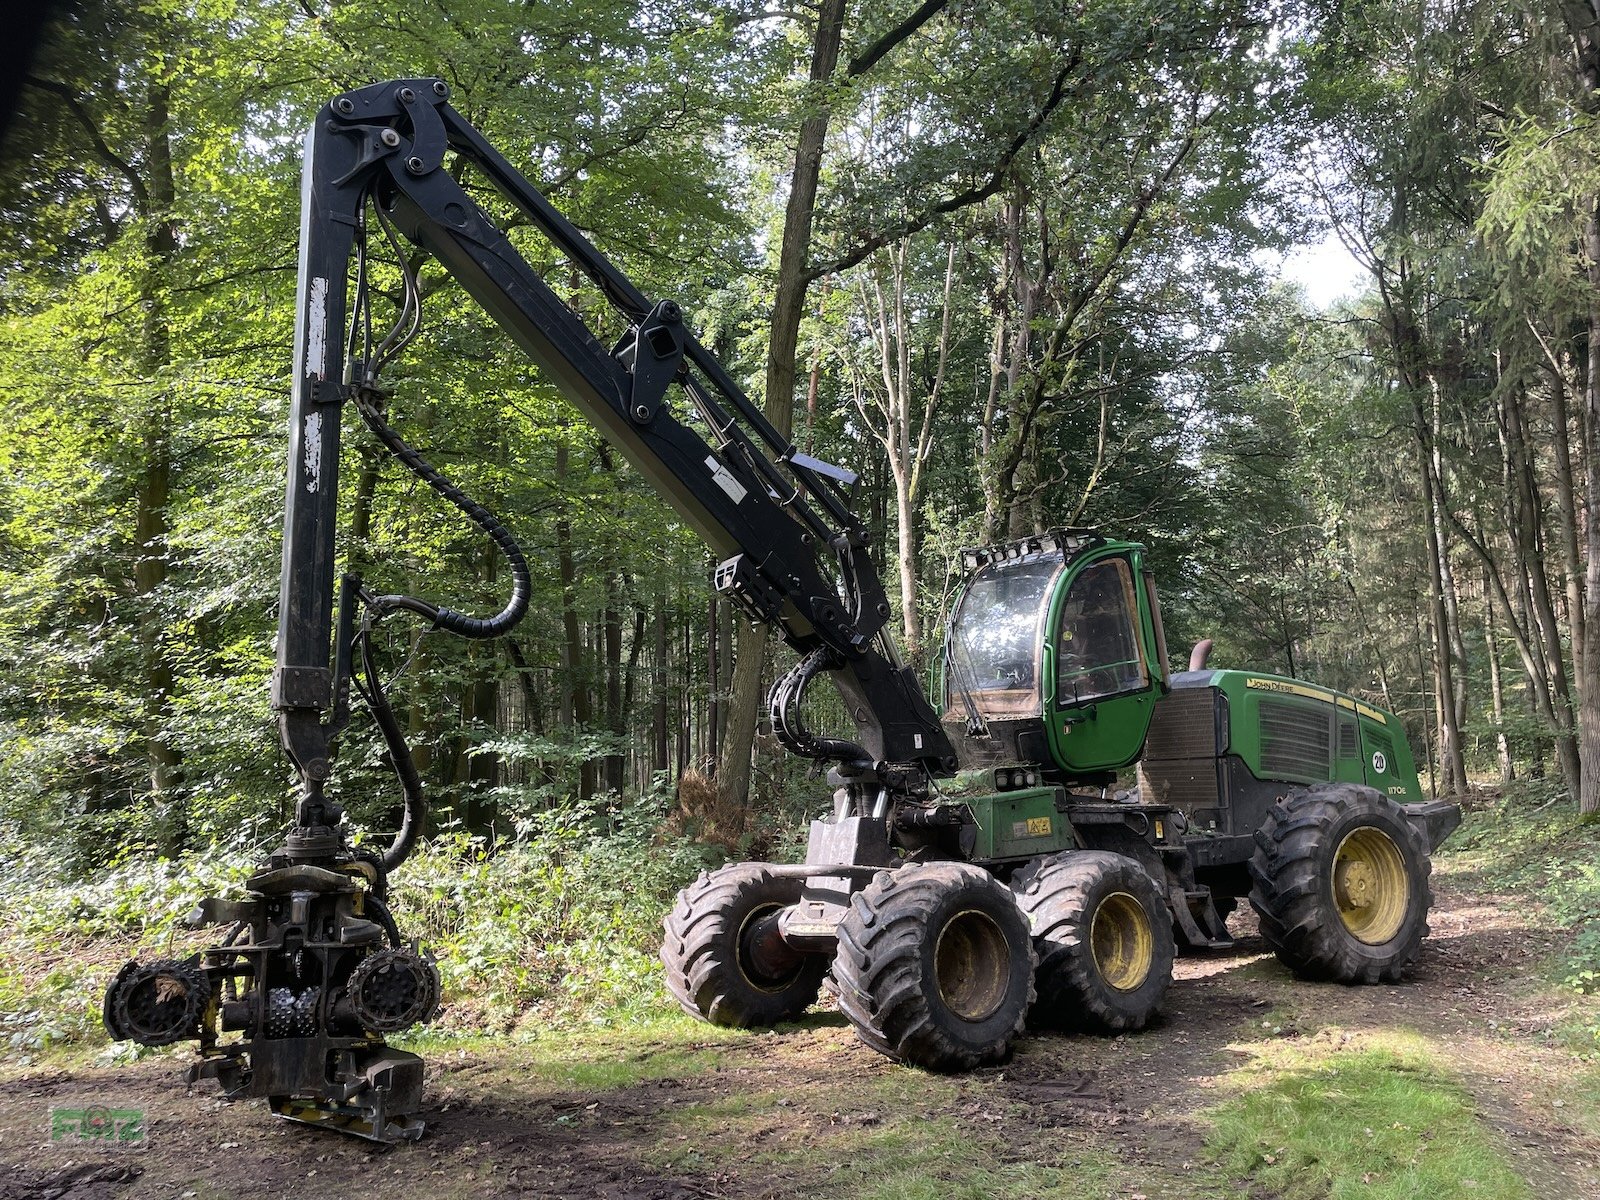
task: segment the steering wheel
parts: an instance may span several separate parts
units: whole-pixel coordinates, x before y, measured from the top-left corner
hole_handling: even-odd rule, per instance
[[[1033,664],[1030,658],[1012,658],[998,661],[995,665],[996,674],[999,680],[1013,687],[1021,687],[1031,685],[1033,677]]]

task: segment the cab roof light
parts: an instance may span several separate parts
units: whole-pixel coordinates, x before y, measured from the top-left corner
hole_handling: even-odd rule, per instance
[[[1071,558],[1102,543],[1104,539],[1094,529],[1078,527],[1056,529],[993,546],[965,548],[960,552],[963,571],[970,574],[994,562],[1017,562],[1039,556],[1060,552]]]

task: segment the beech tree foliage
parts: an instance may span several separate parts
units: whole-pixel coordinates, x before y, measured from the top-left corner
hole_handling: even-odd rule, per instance
[[[651,295],[678,298],[706,343],[808,453],[852,467],[909,660],[933,669],[963,546],[1082,523],[1147,542],[1162,583],[1176,668],[1194,639],[1215,638],[1218,662],[1298,673],[1400,711],[1442,795],[1487,777],[1535,774],[1590,812],[1600,801],[1600,532],[1600,22],[1587,7],[1117,0],[1062,7],[1025,0],[831,1],[785,9],[732,0],[690,6],[571,0],[548,4],[73,0],[62,8],[25,80],[0,191],[0,370],[10,418],[0,436],[0,823],[84,866],[130,850],[269,840],[284,819],[288,781],[269,710],[301,141],[308,120],[335,91],[385,77],[442,75],[465,113]],[[824,806],[823,787],[767,744],[759,699],[785,654],[710,593],[708,552],[434,265],[421,263],[428,326],[391,378],[400,430],[513,527],[539,564],[530,618],[503,643],[464,645],[394,621],[384,657],[442,827],[513,839],[546,809],[575,805],[601,819],[619,798],[677,794],[683,828],[754,847]],[[489,609],[504,585],[492,547],[434,506],[353,427],[346,441],[345,555],[379,586]],[[1369,273],[1365,293],[1330,313],[1274,281],[1278,255],[1329,230]],[[344,739],[337,788],[360,821],[387,828],[397,800],[379,740],[359,721]],[[599,310],[553,247],[512,224],[512,238],[576,309]]]

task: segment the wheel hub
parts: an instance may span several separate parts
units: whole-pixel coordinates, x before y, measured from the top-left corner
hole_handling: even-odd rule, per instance
[[[1370,826],[1354,830],[1341,841],[1334,855],[1332,877],[1334,899],[1342,922],[1349,933],[1365,944],[1378,945],[1395,938],[1404,923],[1410,900],[1410,887],[1403,857],[1396,843],[1381,829]]]
[[[1338,865],[1336,884],[1349,908],[1370,908],[1377,899],[1377,882],[1371,867],[1366,861],[1346,861]]]
[[[746,917],[737,935],[737,965],[741,975],[750,986],[760,991],[776,994],[791,986],[804,968],[804,956],[790,949],[782,939],[779,922],[784,910],[781,905],[769,904],[754,908]]]

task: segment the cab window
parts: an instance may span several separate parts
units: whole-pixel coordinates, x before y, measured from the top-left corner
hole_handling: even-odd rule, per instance
[[[949,647],[948,698],[952,705],[964,692],[984,715],[1010,717],[1038,714],[1039,708],[1038,663],[1041,625],[1051,588],[1062,567],[1059,558],[986,567],[971,583],[952,622]]]
[[[1133,577],[1126,560],[1113,558],[1085,567],[1072,583],[1064,604],[1056,640],[1057,703],[1064,706],[1143,689],[1149,685],[1149,673],[1139,646],[1137,601]]]

